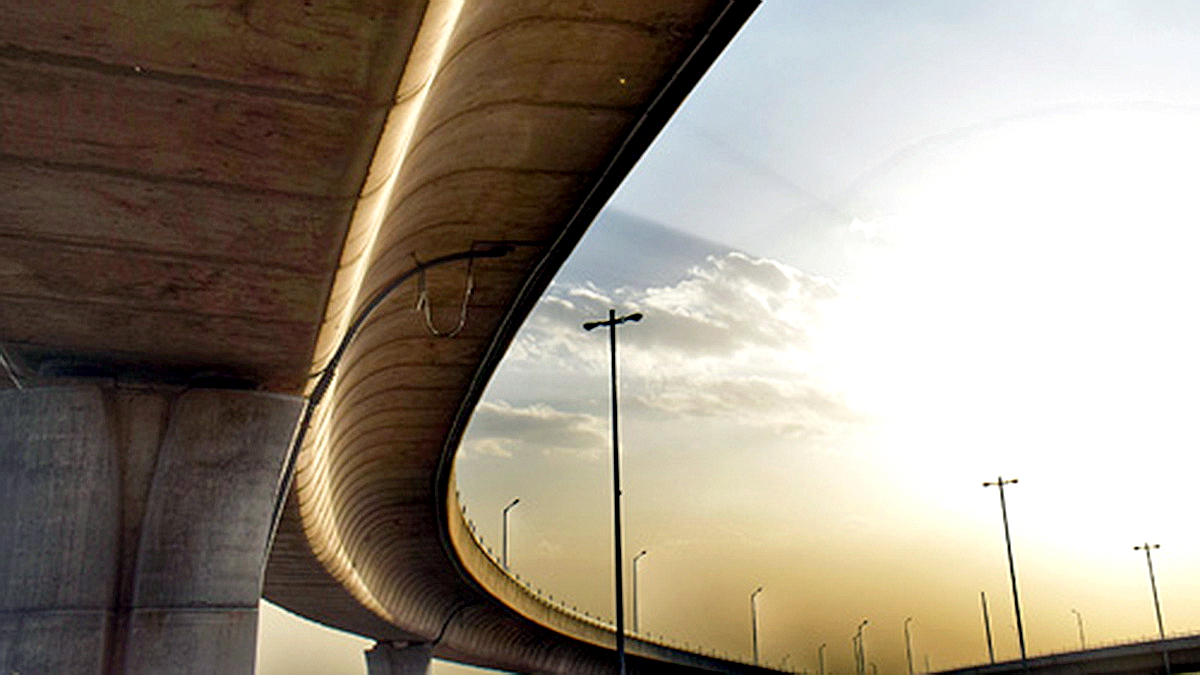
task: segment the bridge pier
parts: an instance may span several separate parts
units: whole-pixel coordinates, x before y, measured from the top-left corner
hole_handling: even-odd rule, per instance
[[[365,652],[365,656],[369,675],[428,675],[432,654],[432,646],[428,643],[418,643],[403,645],[378,641],[373,648]]]
[[[253,673],[262,568],[274,497],[302,402],[300,398],[259,392],[206,389],[123,389],[90,385],[0,390],[0,604],[0,672],[25,674],[114,675]]]

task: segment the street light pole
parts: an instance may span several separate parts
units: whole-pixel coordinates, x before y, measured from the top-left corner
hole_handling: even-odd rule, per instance
[[[618,394],[616,326],[626,322],[636,322],[642,319],[642,314],[635,313],[621,317],[616,316],[615,310],[609,309],[607,320],[585,322],[582,327],[589,332],[598,327],[607,327],[609,332],[611,387],[611,410],[613,461],[613,486],[615,581],[615,644],[618,657],[619,675],[626,675],[625,637],[624,632],[623,572],[623,563],[621,518],[620,460],[618,426]]]
[[[1077,620],[1078,630],[1081,650],[1086,649],[1086,645],[1082,617],[1079,611],[1073,608],[1070,611],[1074,614]]]
[[[638,561],[647,554],[647,550],[643,550],[633,558],[632,565],[632,594],[633,634],[639,633],[639,610],[638,579]]]
[[[911,636],[909,625],[912,620],[912,616],[905,618],[904,625],[904,629],[906,649],[906,656],[908,671],[908,675],[913,675],[914,672],[912,659]]]
[[[818,675],[825,675],[824,660],[824,651],[828,645],[826,643],[822,643],[818,649]]]
[[[758,617],[757,619],[757,603],[756,605],[757,596],[763,592],[764,588],[760,586],[750,594],[752,626],[753,661],[755,665],[759,665]]]
[[[509,511],[519,503],[519,498],[514,498],[502,511],[502,565],[506,571],[509,567],[508,551],[509,549],[508,521]]]
[[[996,482],[984,482],[983,487],[997,486],[999,490],[1000,500],[1012,589],[1014,607],[1023,669],[1028,670],[1027,658],[1024,633],[1019,601],[1019,596],[1009,528],[1003,487],[1007,484],[1016,484],[1018,479],[1006,480],[999,476]]]
[[[1145,551],[1151,587],[1155,608],[1157,623],[1161,640],[1165,640],[1165,633],[1161,613],[1161,609],[1158,596],[1154,572],[1151,557],[1150,550],[1160,548],[1159,544],[1150,545],[1148,542],[1140,546],[1135,546],[1133,550],[1143,550]],[[1162,653],[1166,675],[1171,675],[1171,668],[1169,654],[1165,647]]]
[[[857,627],[854,643],[856,648],[856,672],[860,675],[865,675],[866,664],[863,631],[864,627],[868,625],[868,620],[864,619]]]
[[[1134,550],[1141,550],[1145,551],[1151,587],[1160,639],[1165,639],[1165,634],[1160,605],[1150,551],[1153,549],[1161,548],[1159,544],[1151,545],[1145,542],[1142,546],[1134,546]]]
[[[990,663],[995,664],[995,659],[993,641],[987,602],[985,591],[981,591],[981,597],[982,611]]]

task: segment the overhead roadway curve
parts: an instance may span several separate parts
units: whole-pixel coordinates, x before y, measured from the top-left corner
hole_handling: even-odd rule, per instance
[[[6,20],[0,23],[0,182],[8,195],[0,207],[0,345],[17,381],[33,384],[100,377],[154,384],[235,383],[274,392],[311,394],[322,372],[332,374],[296,457],[265,572],[265,597],[321,623],[384,641],[433,644],[438,657],[524,672],[610,672],[612,630],[546,603],[503,574],[470,538],[453,491],[452,456],[483,387],[523,319],[611,193],[754,8],[755,0],[356,0],[97,2],[0,0]],[[401,285],[369,315],[332,371],[329,362],[353,321],[380,290],[425,261],[500,243],[512,247],[505,257],[474,260],[465,322],[454,337],[436,337],[414,305],[423,282],[434,327],[455,327],[469,274],[466,260],[437,267]],[[636,640],[628,643],[634,670],[756,672],[756,668]]]
[[[470,537],[453,490],[452,456],[487,379],[526,314],[610,194],[744,18],[750,5],[715,3],[676,8],[629,6],[609,16],[548,16],[463,7],[447,40],[430,90],[404,92],[397,100],[425,97],[420,121],[396,135],[407,146],[379,154],[364,194],[387,194],[381,222],[355,221],[327,318],[326,341],[318,346],[317,370],[350,319],[388,281],[436,253],[444,254],[503,241],[514,245],[508,257],[473,262],[474,288],[460,334],[437,339],[414,310],[417,284],[398,288],[350,344],[309,431],[268,568],[265,595],[296,612],[362,634],[404,643],[436,641],[435,654],[449,659],[525,672],[612,672],[612,630],[549,604],[506,576]],[[745,671],[744,665],[633,640],[628,647],[638,670]],[[461,262],[426,273],[433,326],[455,326],[469,267]],[[338,302],[355,275],[365,279],[353,298]],[[354,269],[359,247],[372,249],[369,267]],[[528,57],[533,45],[555,46],[553,57]],[[570,44],[583,50],[568,56],[560,51]],[[495,86],[495,73],[504,72],[504,87]],[[397,159],[381,168],[379,156]],[[510,82],[525,91],[514,98]]]

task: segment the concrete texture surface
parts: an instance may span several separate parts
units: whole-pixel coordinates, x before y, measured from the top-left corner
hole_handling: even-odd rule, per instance
[[[0,434],[16,450],[3,456],[4,507],[21,516],[0,528],[0,542],[23,542],[0,560],[5,586],[0,663],[35,663],[29,672],[182,672],[173,660],[202,662],[253,648],[243,641],[258,589],[257,559],[268,469],[284,460],[276,438],[259,444],[260,457],[221,454],[244,440],[214,436],[202,451],[194,438],[224,426],[211,418],[220,404],[191,391],[175,401],[116,387],[242,386],[251,401],[276,400],[261,392],[308,394],[353,320],[379,290],[422,261],[500,241],[513,246],[508,256],[430,269],[425,276],[430,322],[454,327],[471,276],[465,323],[454,338],[436,337],[415,307],[418,283],[405,284],[374,313],[345,353],[306,437],[265,574],[266,597],[302,615],[379,640],[428,644],[437,656],[526,672],[607,672],[613,659],[603,631],[560,616],[504,586],[459,537],[450,467],[465,420],[520,322],[613,190],[752,9],[753,0],[343,0],[98,2],[0,0],[0,190],[0,348],[17,375],[0,379],[2,402],[20,424]],[[738,669],[646,645],[635,672],[702,669]],[[53,650],[50,635],[68,636],[81,650]],[[41,389],[66,382],[96,382],[102,389]],[[176,636],[203,634],[210,642],[176,642]],[[32,439],[55,450],[38,455]]]
[[[121,674],[252,672],[264,541],[270,524],[270,506],[301,404],[299,397],[244,391],[135,391],[89,386],[0,391],[0,512],[0,539],[8,553],[0,558],[0,670],[7,673]]]

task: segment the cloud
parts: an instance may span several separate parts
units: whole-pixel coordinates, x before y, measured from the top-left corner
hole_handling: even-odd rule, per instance
[[[645,288],[623,287],[606,291],[591,284],[554,284],[532,315],[509,353],[508,376],[522,377],[535,372],[553,378],[607,373],[604,342],[581,331],[582,322],[605,317],[610,306],[622,313],[640,311],[646,316],[641,323],[619,328],[622,372],[622,387],[641,413],[662,417],[734,419],[740,424],[763,427],[785,436],[825,436],[863,420],[819,374],[817,344],[828,305],[843,299],[834,283],[772,260],[730,252],[706,257],[675,284]]]
[[[466,451],[476,454],[507,458],[535,448],[546,454],[557,454],[592,459],[598,458],[608,445],[604,422],[595,416],[583,413],[563,412],[543,403],[519,408],[501,401],[481,403],[477,408],[471,423],[470,437],[465,444]]]

